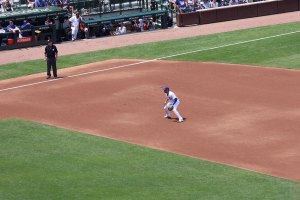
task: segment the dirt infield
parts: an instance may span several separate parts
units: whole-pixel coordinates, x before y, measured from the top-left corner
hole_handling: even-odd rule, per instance
[[[264,68],[224,64],[164,61],[147,63],[70,78],[66,77],[57,81],[42,82],[36,85],[0,92],[0,119],[14,117],[23,118],[70,129],[125,141],[168,151],[223,163],[293,180],[300,181],[300,161],[299,157],[300,147],[300,128],[299,124],[300,112],[300,93],[295,91],[300,91],[300,72],[291,70]],[[180,111],[187,121],[179,124],[163,118],[163,107],[164,95],[161,89],[167,83],[181,99]],[[111,60],[104,62],[96,63],[59,71],[60,75],[68,76],[94,70],[106,69],[138,61],[134,60]],[[0,89],[36,82],[44,81],[45,74],[37,74],[31,76],[8,80],[0,82]]]
[[[177,39],[201,35],[205,35],[236,30],[246,29],[264,26],[300,21],[300,11],[295,12],[273,15],[232,21],[197,26],[181,28],[173,28],[165,30],[161,30],[150,32],[146,32],[135,34],[131,34],[114,37],[106,37],[89,40],[84,40],[73,42],[66,42],[59,44],[57,44],[60,55],[65,55],[105,49],[124,46],[167,40]],[[44,46],[25,49],[19,49],[8,51],[1,51],[0,56],[0,65],[15,62],[20,62],[28,60],[42,59],[43,57]]]

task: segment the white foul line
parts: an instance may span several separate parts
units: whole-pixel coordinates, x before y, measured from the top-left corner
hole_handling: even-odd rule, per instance
[[[29,84],[22,85],[8,88],[0,90],[0,92],[27,87],[35,85],[37,85],[50,82],[55,81],[61,80],[65,78],[72,78],[85,75],[92,74],[100,72],[108,71],[132,66],[138,65],[168,58],[184,55],[199,52],[212,50],[231,46],[248,43],[278,37],[299,33],[300,31],[293,31],[295,32],[291,32],[277,35],[260,38],[256,39],[239,42],[230,44],[213,47],[205,49],[201,49],[180,53],[171,55],[158,58],[139,62],[123,65],[118,66],[105,69],[97,70],[84,73],[77,74],[64,77],[64,78],[50,80],[37,82]]]

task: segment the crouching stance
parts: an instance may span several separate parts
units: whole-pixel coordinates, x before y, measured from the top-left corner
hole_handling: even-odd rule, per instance
[[[184,121],[182,117],[177,110],[180,103],[180,102],[177,96],[171,91],[170,91],[169,87],[164,87],[163,90],[166,95],[167,98],[165,104],[164,109],[166,113],[165,118],[171,119],[170,118],[170,111],[173,111],[176,116],[177,116],[178,120],[179,123]]]

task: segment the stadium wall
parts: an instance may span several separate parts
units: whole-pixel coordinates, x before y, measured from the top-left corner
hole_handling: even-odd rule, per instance
[[[248,18],[263,16],[276,14],[296,11],[300,10],[300,0],[278,0],[274,1],[267,1],[248,4],[244,4],[240,5],[223,7],[212,9],[203,10],[194,12],[181,14],[177,14],[176,18],[177,20],[177,26],[182,27],[182,26],[195,25],[207,24],[211,23],[227,21]]]

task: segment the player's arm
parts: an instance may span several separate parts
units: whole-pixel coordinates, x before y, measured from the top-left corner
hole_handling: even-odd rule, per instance
[[[59,58],[58,57],[58,51],[56,47],[55,48],[55,59]]]
[[[45,51],[44,56],[45,54],[45,60],[47,60],[47,47],[45,47]]]
[[[165,105],[168,103],[169,99],[167,98],[165,102]]]

